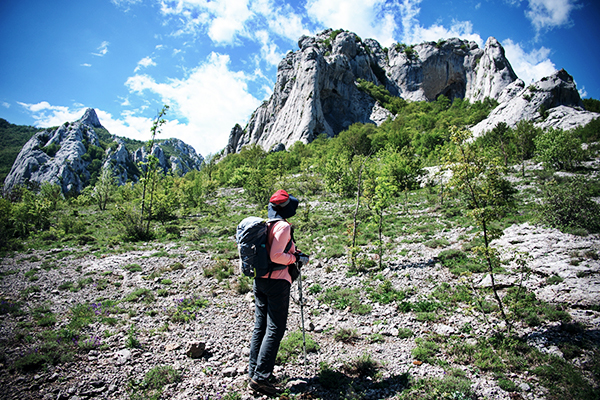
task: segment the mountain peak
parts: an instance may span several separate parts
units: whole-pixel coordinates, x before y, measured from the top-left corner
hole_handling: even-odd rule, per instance
[[[85,124],[89,125],[93,127],[102,127],[102,126],[96,113],[94,109],[92,108],[88,108],[85,112],[83,116],[79,121],[83,124]]]

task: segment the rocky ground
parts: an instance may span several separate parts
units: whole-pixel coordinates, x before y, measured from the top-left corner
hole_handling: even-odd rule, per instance
[[[78,249],[65,257],[64,248],[18,254],[1,260],[0,297],[21,302],[22,315],[0,314],[0,343],[3,363],[0,367],[1,399],[82,399],[93,398],[126,399],[132,397],[132,384],[139,383],[150,369],[157,366],[170,366],[181,373],[182,380],[164,387],[163,398],[182,399],[254,398],[246,386],[246,369],[253,318],[252,293],[239,294],[234,289],[237,275],[221,282],[203,272],[216,264],[208,253],[188,250],[181,244],[153,244],[134,251],[97,256]],[[305,365],[302,356],[276,367],[275,374],[298,398],[339,398],[339,393],[323,388],[318,379],[320,363],[325,362],[335,369],[366,354],[379,363],[379,374],[373,378],[363,378],[361,397],[371,399],[391,399],[406,388],[406,378],[443,377],[445,373],[440,363],[422,363],[414,359],[415,340],[435,333],[444,336],[458,335],[461,340],[474,344],[480,335],[489,335],[499,321],[492,320],[486,323],[472,307],[458,307],[433,321],[416,320],[414,312],[399,312],[395,303],[384,305],[362,298],[373,307],[371,313],[360,315],[337,309],[320,301],[308,288],[317,284],[324,290],[334,286],[363,288],[374,280],[368,274],[348,276],[344,259],[314,260],[303,270],[304,312],[307,332],[319,347],[319,351],[308,353]],[[529,252],[532,273],[525,277],[525,286],[545,301],[570,304],[569,312],[575,321],[585,325],[585,340],[600,345],[600,261],[587,256],[600,253],[599,236],[579,237],[525,224],[509,227],[497,244],[508,258],[511,253]],[[66,326],[76,304],[89,304],[95,308],[100,300],[113,300],[116,305],[99,311],[115,318],[112,322],[96,320],[83,329],[80,338],[95,342],[77,353],[71,361],[29,372],[21,372],[11,367],[20,356],[36,350],[35,333],[40,329],[32,323],[31,310],[46,304],[56,316],[55,331]],[[409,301],[424,299],[442,282],[453,284],[465,279],[455,276],[435,261],[437,250],[427,248],[421,243],[406,244],[409,254],[391,261],[380,277],[389,279],[397,290],[414,289]],[[479,398],[496,399],[544,399],[545,390],[532,375],[514,374],[508,377],[521,389],[518,394],[506,392],[499,387],[493,375],[483,373],[469,365],[454,365],[463,370]],[[558,328],[559,322],[532,328],[518,327],[518,334],[542,351],[562,356],[555,340],[565,333]],[[196,318],[187,322],[173,322],[173,311],[181,301],[196,296],[209,300],[207,306],[196,311]],[[287,332],[301,329],[300,306],[292,301]],[[156,295],[149,302],[142,297],[127,302],[127,295],[145,287]],[[347,342],[336,340],[335,333],[343,328],[356,331],[358,339]],[[514,285],[521,275],[511,273],[495,277],[501,287]],[[483,274],[474,274],[469,279],[476,285],[486,285],[490,278]],[[206,348],[199,358],[190,357],[190,346],[198,343]],[[78,282],[91,277],[77,291],[65,289],[65,282]],[[415,335],[404,339],[398,332],[409,328]],[[129,271],[123,267],[137,263],[142,271]],[[16,336],[32,335],[31,342],[14,340]],[[547,277],[560,276],[555,284],[547,284]],[[586,363],[584,352],[573,363]],[[464,333],[465,323],[473,326],[470,332]],[[297,299],[298,292],[295,284],[291,295]],[[411,251],[422,255],[418,259],[410,256]],[[132,346],[131,338],[136,339],[140,346]],[[517,268],[512,263],[506,270]]]

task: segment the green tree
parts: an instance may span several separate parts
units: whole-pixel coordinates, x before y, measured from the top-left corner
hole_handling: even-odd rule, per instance
[[[106,205],[111,199],[116,189],[116,179],[113,174],[112,170],[109,168],[103,168],[100,177],[97,181],[91,194],[92,198],[99,208],[102,211],[106,210]]]
[[[329,192],[341,195],[345,197],[352,197],[357,189],[357,178],[355,166],[347,155],[337,153],[339,154],[332,154],[326,159],[324,168],[322,172],[325,183],[325,187]]]
[[[498,294],[494,276],[494,270],[499,264],[498,251],[490,246],[491,241],[501,235],[501,231],[492,227],[492,223],[505,216],[508,211],[514,207],[514,190],[509,183],[503,176],[505,169],[499,159],[487,159],[482,151],[471,140],[472,134],[468,129],[451,127],[451,140],[456,144],[456,151],[448,155],[446,167],[452,171],[452,177],[449,184],[457,192],[463,196],[464,204],[468,214],[482,230],[483,246],[477,246],[474,250],[481,255],[487,266],[491,279],[493,293],[503,318],[510,331],[511,325],[505,313],[502,301]]]
[[[518,122],[514,132],[514,138],[516,153],[521,164],[522,176],[525,177],[525,160],[531,159],[534,155],[535,151],[535,138],[541,133],[541,129],[535,127],[532,121],[522,120]]]
[[[152,219],[153,205],[157,182],[157,176],[159,172],[159,168],[158,159],[150,153],[145,162],[142,162],[142,170],[143,174],[140,180],[141,190],[139,201],[141,209],[137,210],[134,204],[119,205],[115,211],[115,217],[123,223],[125,228],[125,233],[128,238],[134,240],[147,240],[151,238],[150,223]],[[151,152],[154,146],[156,136],[160,131],[160,127],[167,121],[163,118],[169,108],[166,104],[158,113],[153,123],[151,130],[151,138],[147,145],[148,152]],[[121,192],[125,194],[126,190]]]
[[[158,170],[158,159],[151,154],[148,154],[144,172],[141,182],[143,187],[142,190],[140,224],[142,227],[142,234],[146,237],[148,237],[150,233],[150,223],[155,192]],[[153,151],[156,136],[160,131],[160,127],[167,122],[163,117],[165,116],[169,106],[165,105],[158,113],[153,123],[151,130],[151,139],[147,145],[149,153]],[[146,220],[144,226],[144,218]],[[148,193],[149,198],[146,197]]]
[[[366,179],[365,190],[365,195],[370,203],[376,215],[377,223],[379,250],[379,267],[382,268],[383,244],[383,240],[382,235],[384,223],[384,213],[390,206],[396,202],[399,195],[404,192],[407,201],[408,191],[418,188],[418,178],[422,173],[421,164],[418,158],[415,157],[411,148],[405,147],[399,150],[391,145],[379,152],[369,167],[369,171],[370,179]]]
[[[546,184],[543,188],[542,202],[538,206],[539,218],[545,223],[553,227],[566,231],[575,231],[583,229],[591,233],[600,233],[600,204],[596,203],[592,198],[593,194],[590,189],[590,183],[585,178],[577,177],[560,183],[554,180]]]
[[[11,212],[12,225],[13,225],[15,236],[20,237],[27,237],[30,233],[41,230],[48,229],[50,225],[50,218],[52,207],[51,202],[43,197],[32,192],[26,189],[22,189],[21,201],[13,204]]]
[[[566,131],[559,129],[549,128],[536,137],[534,141],[536,149],[536,158],[544,164],[546,168],[552,168],[558,170],[565,170],[569,171],[575,169],[579,162],[584,160],[586,156],[585,152],[582,148],[580,139],[574,135],[572,131]]]
[[[44,199],[50,202],[51,210],[55,211],[58,207],[58,205],[63,198],[62,190],[60,186],[56,184],[53,184],[49,182],[44,182],[40,188],[40,196]]]

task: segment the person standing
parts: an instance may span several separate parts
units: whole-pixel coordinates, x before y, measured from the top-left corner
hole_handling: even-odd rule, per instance
[[[287,266],[300,261],[301,265],[306,265],[310,258],[299,252],[294,242],[292,225],[287,220],[295,215],[299,202],[295,197],[290,195],[284,190],[279,190],[270,197],[268,208],[268,234],[267,245],[269,256],[269,273],[254,279],[253,290],[255,301],[255,323],[251,341],[248,373],[250,378],[249,387],[256,392],[269,395],[276,395],[282,392],[270,382],[272,377],[277,353],[286,329],[289,305],[290,291],[292,279]]]

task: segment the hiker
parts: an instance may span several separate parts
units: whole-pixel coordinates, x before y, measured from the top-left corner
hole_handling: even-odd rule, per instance
[[[269,395],[278,395],[281,391],[270,382],[279,346],[285,332],[288,314],[290,291],[292,280],[288,266],[298,262],[302,265],[307,265],[309,257],[299,252],[293,240],[293,228],[286,220],[295,215],[299,201],[284,190],[279,190],[270,197],[268,208],[268,220],[280,219],[269,223],[268,236],[267,240],[270,261],[268,273],[254,279],[253,289],[255,300],[255,324],[251,341],[249,364],[249,387],[255,391]]]

